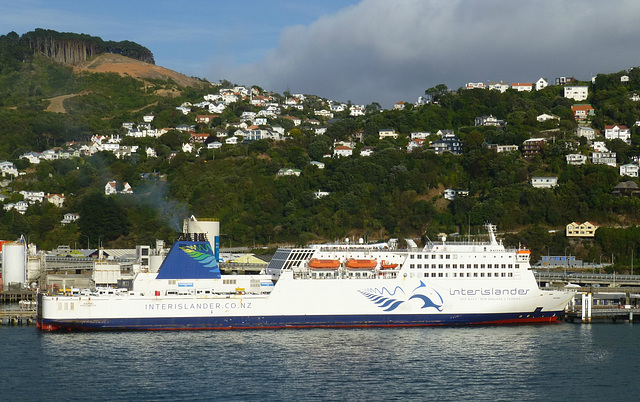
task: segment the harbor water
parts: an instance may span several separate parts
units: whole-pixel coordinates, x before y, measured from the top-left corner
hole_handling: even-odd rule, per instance
[[[640,324],[601,324],[585,325],[561,323],[556,325],[497,327],[445,327],[374,329],[328,329],[189,332],[40,333],[32,326],[0,327],[0,390],[2,400],[240,400],[619,400],[635,399],[640,371]]]

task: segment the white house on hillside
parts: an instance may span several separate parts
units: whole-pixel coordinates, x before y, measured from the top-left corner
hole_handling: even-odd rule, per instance
[[[583,101],[587,99],[588,95],[588,86],[564,86],[564,97],[567,98],[572,99],[576,101]]]
[[[536,188],[551,188],[557,186],[558,177],[533,177],[531,180],[531,185]]]

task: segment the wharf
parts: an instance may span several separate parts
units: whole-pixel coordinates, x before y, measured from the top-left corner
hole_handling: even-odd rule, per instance
[[[640,288],[636,287],[583,287],[576,290],[576,295],[571,301],[564,314],[564,320],[568,322],[580,322],[584,323],[603,322],[626,322],[633,323],[635,316],[640,316]]]
[[[36,320],[36,310],[0,310],[0,321],[1,325],[31,325],[35,324]]]
[[[0,303],[4,303],[6,302],[13,303],[23,301],[32,301],[36,299],[36,292],[28,290],[17,290],[13,291],[8,291],[0,292]]]

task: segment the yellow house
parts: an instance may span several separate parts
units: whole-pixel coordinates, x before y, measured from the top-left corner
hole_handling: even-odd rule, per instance
[[[599,226],[598,226],[588,221],[583,223],[573,222],[566,226],[566,237],[595,237],[595,232]]]

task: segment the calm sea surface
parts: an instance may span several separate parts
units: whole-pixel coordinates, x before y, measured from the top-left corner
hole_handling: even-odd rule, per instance
[[[637,385],[640,381],[640,324],[563,324],[541,326],[329,330],[324,329],[197,332],[73,333],[58,334],[40,333],[33,327],[0,327],[0,399],[5,400],[400,400],[635,400],[638,396]]]

